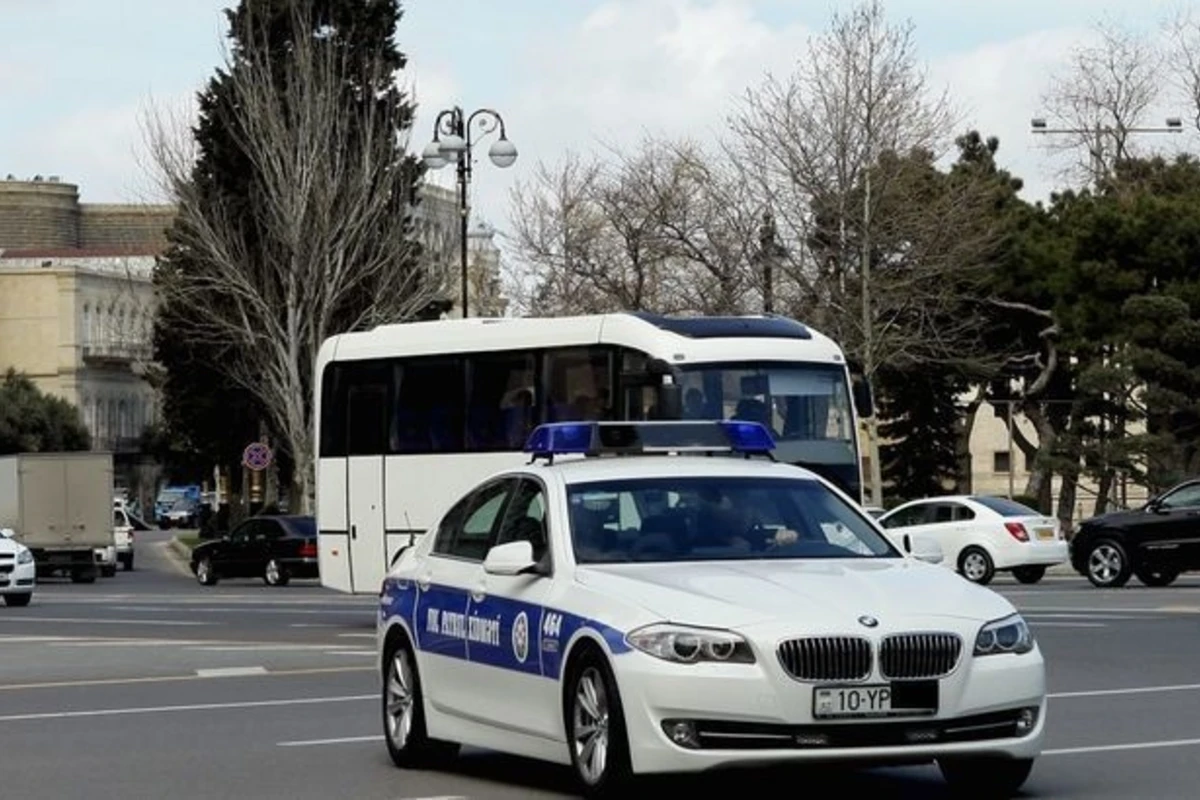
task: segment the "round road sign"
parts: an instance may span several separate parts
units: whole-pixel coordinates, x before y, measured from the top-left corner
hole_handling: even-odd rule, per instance
[[[272,452],[269,446],[264,443],[259,442],[255,442],[248,445],[243,452],[243,465],[252,470],[257,471],[265,470],[272,462]]]

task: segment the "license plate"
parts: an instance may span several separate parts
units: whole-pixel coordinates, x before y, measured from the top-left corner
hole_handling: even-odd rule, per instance
[[[1036,531],[1037,537],[1042,540],[1050,540],[1055,538],[1055,533],[1053,528],[1038,528]]]
[[[814,718],[826,718],[877,716],[889,716],[892,712],[892,686],[884,684],[853,687],[818,687],[814,689]]]

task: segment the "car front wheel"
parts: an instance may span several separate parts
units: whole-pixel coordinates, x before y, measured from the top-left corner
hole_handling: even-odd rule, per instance
[[[611,797],[627,787],[632,773],[621,701],[611,669],[602,655],[590,649],[573,664],[568,683],[566,718],[571,761],[578,782],[586,798]]]
[[[1131,576],[1132,571],[1126,551],[1120,543],[1113,539],[1101,539],[1092,545],[1087,555],[1086,566],[1086,576],[1093,585],[1099,588],[1117,588],[1126,584]]]
[[[420,768],[451,760],[460,749],[456,743],[438,741],[427,737],[421,683],[412,648],[404,637],[398,636],[389,642],[385,650],[382,695],[382,714],[386,745],[393,763],[400,768]]]
[[[202,558],[197,564],[195,573],[198,583],[204,586],[212,586],[216,584],[218,579],[210,558]]]
[[[978,758],[939,759],[939,767],[946,782],[956,791],[973,798],[986,798],[998,800],[1009,798],[1016,794],[1028,778],[1034,763],[1031,759]]]

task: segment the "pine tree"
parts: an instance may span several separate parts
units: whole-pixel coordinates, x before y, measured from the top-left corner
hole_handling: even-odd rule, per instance
[[[404,153],[402,134],[412,126],[413,106],[396,85],[395,74],[407,64],[394,39],[401,12],[398,0],[241,0],[236,9],[226,11],[230,43],[227,59],[198,97],[199,117],[193,131],[197,159],[189,168],[172,170],[172,153],[157,141],[158,160],[181,208],[155,275],[164,302],[155,331],[156,357],[163,367],[164,412],[173,437],[220,463],[235,465],[242,447],[265,427],[296,467],[301,506],[310,496],[312,364],[320,338],[397,315],[395,303],[376,314],[373,309],[416,271],[420,247],[411,239],[408,219],[422,172],[421,162]],[[322,215],[310,242],[296,239],[283,210],[292,202],[279,174],[269,174],[271,147],[285,160],[320,135],[301,104],[320,104],[337,103],[337,154],[314,154],[312,168],[324,182],[315,188],[294,180],[298,212]],[[271,365],[254,363],[254,350],[271,331],[295,331],[300,316],[321,318],[287,345],[300,363],[300,372],[285,384],[261,388],[255,380],[275,377]],[[306,268],[306,283],[324,283],[326,263],[349,261],[352,276],[317,298],[297,298],[284,285]],[[244,285],[241,295],[220,288],[233,270]],[[243,324],[249,291],[255,312],[273,317]],[[276,127],[266,132],[278,140],[266,141],[257,121],[268,115]],[[342,243],[335,232],[358,225],[357,239]],[[291,260],[300,264],[290,275],[279,271]],[[301,394],[304,407],[291,402]]]

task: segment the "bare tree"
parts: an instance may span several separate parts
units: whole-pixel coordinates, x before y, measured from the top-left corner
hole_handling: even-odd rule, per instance
[[[906,176],[905,157],[917,153],[940,154],[949,141],[956,119],[945,92],[933,92],[918,62],[912,24],[889,25],[881,1],[871,0],[835,17],[828,31],[815,38],[792,74],[783,79],[772,76],[747,92],[732,125],[729,152],[759,196],[760,204],[772,210],[789,255],[782,267],[796,294],[792,312],[844,342],[869,376],[898,354],[917,359],[961,351],[961,337],[934,321],[951,301],[949,274],[973,268],[982,252],[955,240],[950,220],[964,220],[956,205],[942,202],[927,207],[904,198],[915,186]],[[872,501],[880,502],[882,480],[875,420],[869,420]],[[876,273],[880,236],[889,239],[888,268]],[[955,244],[953,258],[940,257],[939,246]]]
[[[1191,110],[1193,126],[1200,132],[1200,17],[1192,8],[1184,8],[1166,20],[1165,27],[1168,39],[1167,65],[1173,76],[1176,87],[1183,95]]]
[[[1131,137],[1160,97],[1163,65],[1161,54],[1147,35],[1109,23],[1100,23],[1095,26],[1096,42],[1075,47],[1065,72],[1052,78],[1050,87],[1042,99],[1047,110],[1062,122],[1060,135],[1046,137],[1045,148],[1055,152],[1085,152],[1087,157],[1069,171],[1090,184],[1100,184],[1112,175],[1116,164],[1135,155],[1135,146]]]
[[[521,266],[516,283],[525,287],[523,308],[542,314],[578,313],[622,309],[667,312],[729,313],[748,309],[747,292],[755,288],[746,267],[754,253],[755,219],[736,183],[708,155],[689,142],[647,138],[629,152],[610,147],[609,157],[571,155],[555,166],[540,165],[532,180],[518,185],[513,191],[514,247]]]
[[[248,203],[252,220],[219,193],[206,192],[194,172],[196,150],[162,119],[149,120],[149,148],[168,193],[179,209],[175,246],[186,249],[193,269],[181,270],[164,261],[158,277],[163,298],[173,306],[181,335],[211,344],[226,354],[228,377],[256,396],[295,464],[295,487],[302,509],[311,509],[313,478],[313,367],[320,345],[329,336],[344,330],[406,319],[429,303],[438,280],[413,267],[417,254],[408,223],[412,177],[398,158],[393,101],[359,102],[347,87],[349,75],[366,86],[391,81],[382,62],[366,64],[346,48],[327,46],[296,3],[291,20],[294,45],[285,53],[270,51],[265,20],[252,21],[237,57],[226,56],[228,101],[217,108],[218,119],[252,167]]]

